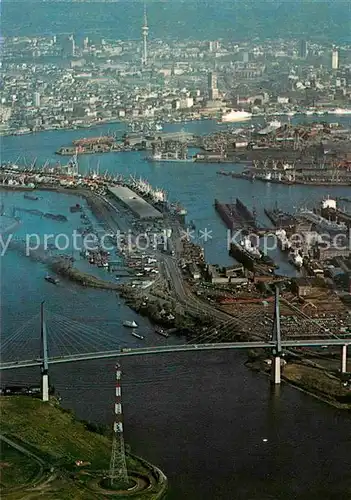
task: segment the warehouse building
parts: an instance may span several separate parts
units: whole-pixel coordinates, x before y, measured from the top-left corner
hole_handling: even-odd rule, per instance
[[[115,187],[109,187],[108,189],[111,194],[120,202],[126,207],[133,212],[134,215],[143,220],[152,219],[158,219],[163,218],[163,214],[139,196],[133,191],[127,187],[123,186],[117,186]]]

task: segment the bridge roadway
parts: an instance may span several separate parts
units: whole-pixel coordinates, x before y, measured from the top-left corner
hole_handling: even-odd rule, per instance
[[[177,352],[232,349],[268,348],[275,349],[275,342],[250,341],[248,342],[241,342],[202,344],[185,344],[165,346],[134,348],[122,348],[117,350],[69,355],[58,357],[49,358],[50,365],[63,363],[101,359],[113,358],[125,356],[148,355]],[[333,346],[351,345],[351,338],[338,339],[321,339],[317,340],[309,339],[296,341],[294,340],[286,340],[281,342],[282,346],[286,348]],[[29,360],[5,362],[0,364],[0,370],[4,370],[37,366],[43,364],[41,359]]]

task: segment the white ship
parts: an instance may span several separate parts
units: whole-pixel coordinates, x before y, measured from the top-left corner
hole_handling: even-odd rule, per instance
[[[289,262],[293,264],[297,269],[301,269],[301,268],[303,265],[303,259],[300,254],[295,251],[296,252],[291,252],[289,255]]]
[[[329,114],[340,115],[350,115],[351,113],[351,109],[340,108],[336,108],[336,109],[329,111]]]
[[[248,236],[245,236],[241,242],[240,240],[240,244],[243,249],[250,254],[253,258],[259,259],[263,256],[262,255],[258,247],[254,246]]]
[[[276,230],[275,235],[276,235],[278,247],[283,251],[287,251],[291,249],[291,244],[286,234],[286,231],[283,229],[278,229],[280,230]]]
[[[225,122],[229,123],[234,122],[240,122],[250,120],[252,117],[252,113],[247,112],[243,111],[234,110],[230,110],[230,111],[222,115],[221,120],[221,122]]]
[[[138,324],[134,321],[124,321],[123,324],[123,326],[130,328],[137,328],[138,326]]]

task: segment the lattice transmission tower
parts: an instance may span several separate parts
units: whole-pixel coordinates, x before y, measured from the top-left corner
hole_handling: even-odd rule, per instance
[[[128,472],[126,463],[125,448],[123,430],[122,406],[121,401],[121,369],[118,363],[116,366],[116,377],[115,400],[115,419],[113,429],[114,432],[113,437],[112,447],[110,463],[109,478],[111,486],[114,484],[118,484],[122,485],[128,483]]]

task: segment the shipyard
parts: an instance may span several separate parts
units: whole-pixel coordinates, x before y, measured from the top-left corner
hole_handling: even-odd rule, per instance
[[[347,312],[351,270],[349,233],[351,226],[351,215],[339,208],[339,202],[330,198],[320,201],[320,205],[313,210],[301,209],[293,213],[282,212],[277,206],[265,208],[265,214],[270,223],[266,228],[259,222],[255,207],[248,207],[238,198],[235,203],[224,203],[214,200],[214,209],[235,239],[231,239],[228,251],[233,260],[233,265],[221,269],[206,262],[202,247],[190,240],[185,208],[167,201],[167,193],[161,189],[155,189],[145,180],[131,177],[127,180],[118,175],[114,179],[101,176],[71,176],[69,181],[64,173],[43,173],[13,169],[7,165],[1,169],[1,188],[9,189],[30,186],[33,193],[37,195],[46,189],[77,194],[86,198],[90,207],[103,221],[106,228],[109,251],[98,245],[93,251],[82,248],[80,254],[90,265],[105,268],[108,276],[115,275],[114,289],[119,289],[132,307],[151,316],[158,324],[191,332],[205,322],[204,329],[217,324],[209,317],[227,318],[230,303],[234,312],[239,304],[241,309],[259,308],[270,302],[269,290],[276,282],[285,283],[286,293],[294,295],[302,312],[311,309],[311,316],[324,318],[332,304],[333,311],[340,311],[340,321],[345,322],[345,329],[350,328]],[[45,214],[39,210],[14,207],[14,211],[20,216],[22,211],[38,217],[49,216],[63,221],[72,216],[79,217],[77,230],[82,236],[94,234],[99,242],[99,234],[80,205],[70,206],[70,214]],[[292,278],[280,274],[278,265],[261,244],[268,236],[274,237],[278,249],[300,273],[300,277]],[[56,261],[55,269],[65,275],[75,265],[67,254],[60,266]],[[320,309],[313,300],[314,293],[325,296]],[[185,284],[187,292],[174,281],[173,273]],[[233,339],[244,334],[241,328],[233,329]],[[123,263],[114,266],[115,254],[123,257]],[[304,282],[308,283],[309,293],[299,292]],[[203,297],[190,300],[189,292]],[[204,312],[200,316],[194,313],[197,307]],[[326,233],[330,236],[322,241],[319,236]],[[175,254],[180,264],[172,262]],[[109,277],[107,289],[113,282]],[[39,196],[31,196],[33,203]],[[262,284],[265,292],[260,296]],[[147,250],[138,250],[138,244],[142,247]],[[332,289],[339,290],[336,296]],[[338,233],[338,240],[332,237]],[[51,246],[51,255],[55,249]]]

